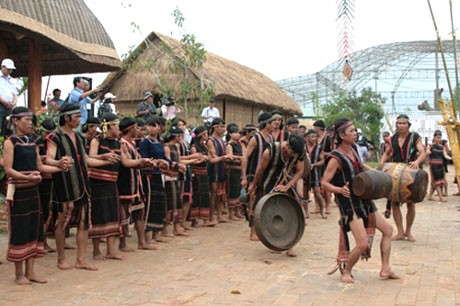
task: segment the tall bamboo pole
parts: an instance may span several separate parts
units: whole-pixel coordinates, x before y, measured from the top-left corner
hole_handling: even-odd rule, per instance
[[[456,103],[460,103],[460,90],[459,86],[460,86],[459,82],[458,69],[458,64],[457,47],[456,30],[454,24],[453,13],[453,9],[452,0],[449,0],[450,11],[451,25],[452,30],[453,48],[454,55],[455,81],[456,90],[455,95],[455,100],[452,100]]]
[[[445,72],[446,76],[446,78],[449,89],[451,100],[452,101],[453,101],[454,95],[450,80],[447,64],[445,57],[443,45],[442,40],[440,36],[436,22],[433,11],[432,9],[430,0],[427,0],[427,1],[430,11],[434,27],[436,32],[438,44],[439,46]],[[454,116],[456,117],[455,114],[454,112]]]

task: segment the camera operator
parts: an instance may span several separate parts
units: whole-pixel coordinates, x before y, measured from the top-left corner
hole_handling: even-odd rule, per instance
[[[146,91],[144,95],[143,100],[138,104],[136,112],[136,117],[141,118],[145,121],[150,115],[152,115],[156,114],[156,108],[154,104],[153,103],[154,99],[154,95],[149,91]]]

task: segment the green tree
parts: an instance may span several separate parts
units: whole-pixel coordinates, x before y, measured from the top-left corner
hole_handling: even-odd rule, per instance
[[[377,146],[379,143],[381,129],[383,125],[382,120],[384,115],[377,99],[385,100],[379,94],[374,92],[369,88],[364,88],[359,94],[355,91],[349,92],[350,93],[342,91],[322,106],[322,115],[327,125],[331,126],[335,120],[342,118],[347,118],[353,121],[355,126],[363,131],[363,135]]]

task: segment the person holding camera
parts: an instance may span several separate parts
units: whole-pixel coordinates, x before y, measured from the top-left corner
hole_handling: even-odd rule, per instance
[[[143,100],[138,105],[136,111],[136,116],[139,118],[143,119],[144,121],[151,115],[155,115],[156,113],[156,108],[153,102],[154,100],[154,96],[151,91],[147,91],[144,95]]]
[[[98,100],[98,96],[91,98],[91,95],[100,93],[102,89],[100,86],[90,90],[90,86],[89,82],[86,78],[78,77],[73,80],[74,85],[74,89],[70,92],[69,96],[68,103],[74,103],[79,104],[80,108],[81,115],[80,120],[80,127],[84,125],[88,118],[87,104],[93,104]]]
[[[175,100],[173,97],[169,96],[166,100],[163,101],[163,104],[161,108],[162,117],[166,119],[167,120],[172,120],[176,118],[176,113],[180,113],[181,111],[175,104]]]

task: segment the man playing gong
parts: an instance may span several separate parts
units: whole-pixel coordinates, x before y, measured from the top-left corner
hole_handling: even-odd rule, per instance
[[[305,142],[304,138],[296,134],[291,134],[287,141],[271,143],[268,148],[264,150],[260,166],[256,171],[255,176],[248,189],[248,193],[252,195],[257,192],[256,188],[263,188],[263,194],[274,192],[290,193],[295,195],[295,187],[298,180],[302,178],[304,165],[303,159],[305,158]],[[291,247],[286,254],[291,257],[297,256],[297,254]],[[257,184],[263,179],[262,184]]]
[[[382,156],[381,161],[377,169],[382,169],[385,162],[387,162],[391,157],[393,162],[409,164],[409,168],[418,169],[425,159],[426,153],[419,134],[415,132],[409,132],[410,124],[408,115],[402,114],[397,117],[396,124],[397,131],[391,138],[389,145]],[[415,242],[416,241],[411,232],[412,227],[415,217],[415,204],[408,202],[407,204],[406,225],[406,230],[404,231],[401,211],[400,206],[404,203],[392,202],[393,216],[398,232],[393,238],[393,240],[402,240],[406,239],[411,242]]]

